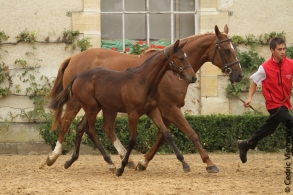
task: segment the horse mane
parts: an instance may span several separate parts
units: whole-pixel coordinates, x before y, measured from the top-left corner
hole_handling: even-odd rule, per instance
[[[209,35],[213,35],[216,33],[212,32],[208,32],[204,33],[195,35],[192,35],[188,37],[182,38],[181,40],[191,39],[195,38],[199,38],[203,36]],[[221,32],[222,34],[228,36],[225,32]]]
[[[143,54],[151,52],[153,52],[161,50],[162,49],[152,48],[148,48]]]
[[[126,71],[133,70],[137,69],[146,63],[148,63],[148,61],[149,61],[160,53],[164,52],[162,51],[164,50],[151,50],[150,52],[158,51],[158,52],[151,56],[143,62],[143,63],[136,67],[132,68],[127,68]]]
[[[180,39],[183,40],[196,38],[199,38],[203,36],[215,34],[216,33],[210,32],[205,32],[207,33],[193,35]]]
[[[164,50],[154,48],[150,48],[148,49],[142,54],[140,55],[144,55],[146,53],[160,51],[154,55],[150,57],[146,60],[140,65],[134,68],[129,68],[125,70],[133,70],[138,68],[149,61],[154,57],[163,51]],[[212,32],[207,32],[205,33],[194,35],[189,36],[181,39],[182,40],[186,40],[190,39],[199,38],[203,36],[209,35],[213,35],[216,33]],[[224,35],[229,36],[224,32],[220,32]],[[168,46],[174,45],[172,44]],[[233,46],[235,47],[234,44]]]

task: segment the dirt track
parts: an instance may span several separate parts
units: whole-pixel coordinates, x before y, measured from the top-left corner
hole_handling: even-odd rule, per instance
[[[185,159],[189,164],[192,172],[184,173],[179,162],[174,155],[157,155],[149,165],[146,171],[140,172],[126,168],[122,176],[118,177],[108,170],[108,166],[103,160],[102,156],[96,155],[81,155],[79,159],[67,170],[63,168],[64,162],[70,158],[70,155],[60,156],[54,165],[43,169],[39,169],[39,165],[46,159],[45,155],[36,156],[34,155],[0,155],[0,194],[28,194],[32,195],[37,194],[67,194],[88,194],[107,194],[132,195],[147,194],[151,195],[156,194],[162,195],[209,194],[225,195],[230,194],[286,194],[284,191],[285,187],[284,180],[286,176],[285,171],[286,162],[293,162],[291,161],[284,161],[284,153],[257,153],[253,152],[248,154],[248,162],[244,164],[241,163],[237,154],[217,153],[209,153],[210,157],[220,170],[218,174],[213,174],[205,172],[205,164],[202,163],[198,154],[192,155],[185,155]],[[120,160],[118,156],[112,154],[112,159],[116,166],[120,168]],[[144,155],[139,154],[132,157],[136,162]],[[293,184],[291,184],[292,190],[289,194],[293,193]]]

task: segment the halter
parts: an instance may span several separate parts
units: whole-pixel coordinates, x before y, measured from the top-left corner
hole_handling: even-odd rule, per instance
[[[223,67],[222,72],[229,76],[232,72],[232,69],[230,67],[240,62],[238,60],[229,64],[227,64],[223,55],[222,54],[221,50],[220,43],[228,41],[231,41],[231,39],[229,38],[219,41],[218,37],[216,35],[216,45],[214,53],[212,60],[212,62],[213,64],[214,60],[216,53],[217,49],[219,52],[219,53],[221,60],[224,65],[224,69]]]
[[[178,66],[171,61],[171,59],[167,56],[166,51],[166,49],[164,49],[164,53],[169,62],[170,66],[172,66],[172,70],[173,74],[179,76],[179,79],[182,80],[181,78],[182,74],[183,71],[187,68],[191,67],[191,66],[190,64],[184,67]],[[178,69],[180,73],[179,75],[174,71],[174,67],[178,68]]]

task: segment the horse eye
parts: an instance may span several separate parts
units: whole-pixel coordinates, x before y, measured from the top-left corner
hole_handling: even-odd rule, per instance
[[[226,55],[227,54],[230,54],[230,50],[225,50]]]
[[[184,61],[184,58],[179,58],[180,61]]]

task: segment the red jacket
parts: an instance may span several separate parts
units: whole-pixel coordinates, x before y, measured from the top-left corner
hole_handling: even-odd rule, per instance
[[[279,64],[273,60],[273,55],[270,59],[262,64],[266,74],[266,78],[262,81],[262,90],[267,110],[269,110],[283,106],[291,110],[290,96],[291,92],[292,83],[293,67],[293,60],[290,59],[285,57],[284,58]]]

